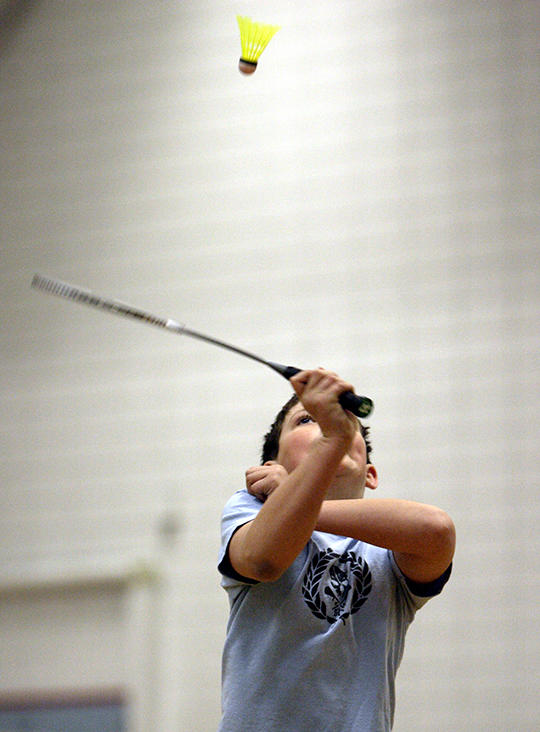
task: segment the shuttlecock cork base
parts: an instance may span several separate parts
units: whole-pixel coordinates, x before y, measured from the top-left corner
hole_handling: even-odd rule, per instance
[[[240,31],[242,54],[239,61],[239,69],[241,73],[248,75],[253,74],[256,69],[259,58],[273,36],[281,27],[254,22],[249,17],[237,16],[237,20]]]
[[[248,75],[254,73],[257,67],[257,62],[251,62],[244,59],[244,58],[240,57],[238,66],[241,73]]]

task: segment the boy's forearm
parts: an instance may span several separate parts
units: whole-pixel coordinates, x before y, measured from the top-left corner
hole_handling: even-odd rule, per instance
[[[384,499],[370,498],[368,499],[336,500],[326,500],[322,505],[316,525],[317,530],[350,537],[372,544],[399,551],[413,553],[421,547],[421,531],[423,522],[431,515],[433,507],[401,499]]]
[[[346,451],[346,447],[337,440],[322,438],[312,446],[308,460],[299,465],[268,498],[255,519],[249,524],[244,541],[246,554],[244,558],[254,565],[259,573],[267,578],[277,578],[294,560],[308,541],[315,527],[321,511],[321,506],[339,465]]]
[[[410,566],[412,574],[411,578],[424,582],[424,576],[436,576],[440,568],[441,574],[450,563],[453,554],[455,538],[453,523],[445,512],[434,506],[398,499],[380,499],[370,498],[353,500],[328,500],[323,502],[315,528],[321,531],[353,538],[371,544],[392,550],[396,556],[402,559],[403,569]]]

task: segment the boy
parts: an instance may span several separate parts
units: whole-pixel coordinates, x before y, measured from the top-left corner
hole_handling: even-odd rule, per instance
[[[435,507],[403,500],[383,499],[362,500],[365,488],[377,488],[377,470],[368,460],[367,431],[353,415],[340,408],[338,395],[354,388],[329,371],[320,369],[301,372],[290,380],[296,394],[282,410],[264,442],[263,465],[246,470],[247,490],[238,491],[224,507],[219,568],[231,607],[223,658],[223,714],[219,732],[387,732],[392,726],[394,711],[394,680],[403,651],[406,630],[418,608],[441,591],[450,574],[455,542],[454,526],[447,514]]]

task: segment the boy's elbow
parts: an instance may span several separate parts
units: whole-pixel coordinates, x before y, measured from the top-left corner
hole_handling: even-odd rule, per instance
[[[270,558],[267,552],[261,551],[247,544],[242,547],[241,552],[237,549],[234,553],[233,564],[234,568],[243,575],[258,582],[271,582],[277,580],[282,575],[286,568],[281,566],[276,560],[276,558]]]
[[[435,509],[430,521],[430,542],[432,551],[448,560],[448,565],[451,561],[454,554],[456,542],[456,531],[454,523],[450,516],[444,511],[440,509]]]
[[[272,582],[278,580],[282,575],[286,568],[280,566],[275,562],[266,558],[258,558],[252,557],[249,562],[250,568],[250,575],[254,579],[260,582]]]
[[[243,576],[259,582],[270,582],[279,579],[288,566],[276,554],[275,550],[265,542],[261,542],[252,532],[252,522],[248,522],[239,528],[233,536],[229,545],[229,557],[234,570]]]

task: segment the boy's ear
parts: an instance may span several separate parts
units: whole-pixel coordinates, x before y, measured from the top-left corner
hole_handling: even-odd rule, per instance
[[[366,467],[366,482],[365,484],[369,489],[374,490],[378,487],[378,476],[377,471],[374,465],[368,463]]]

